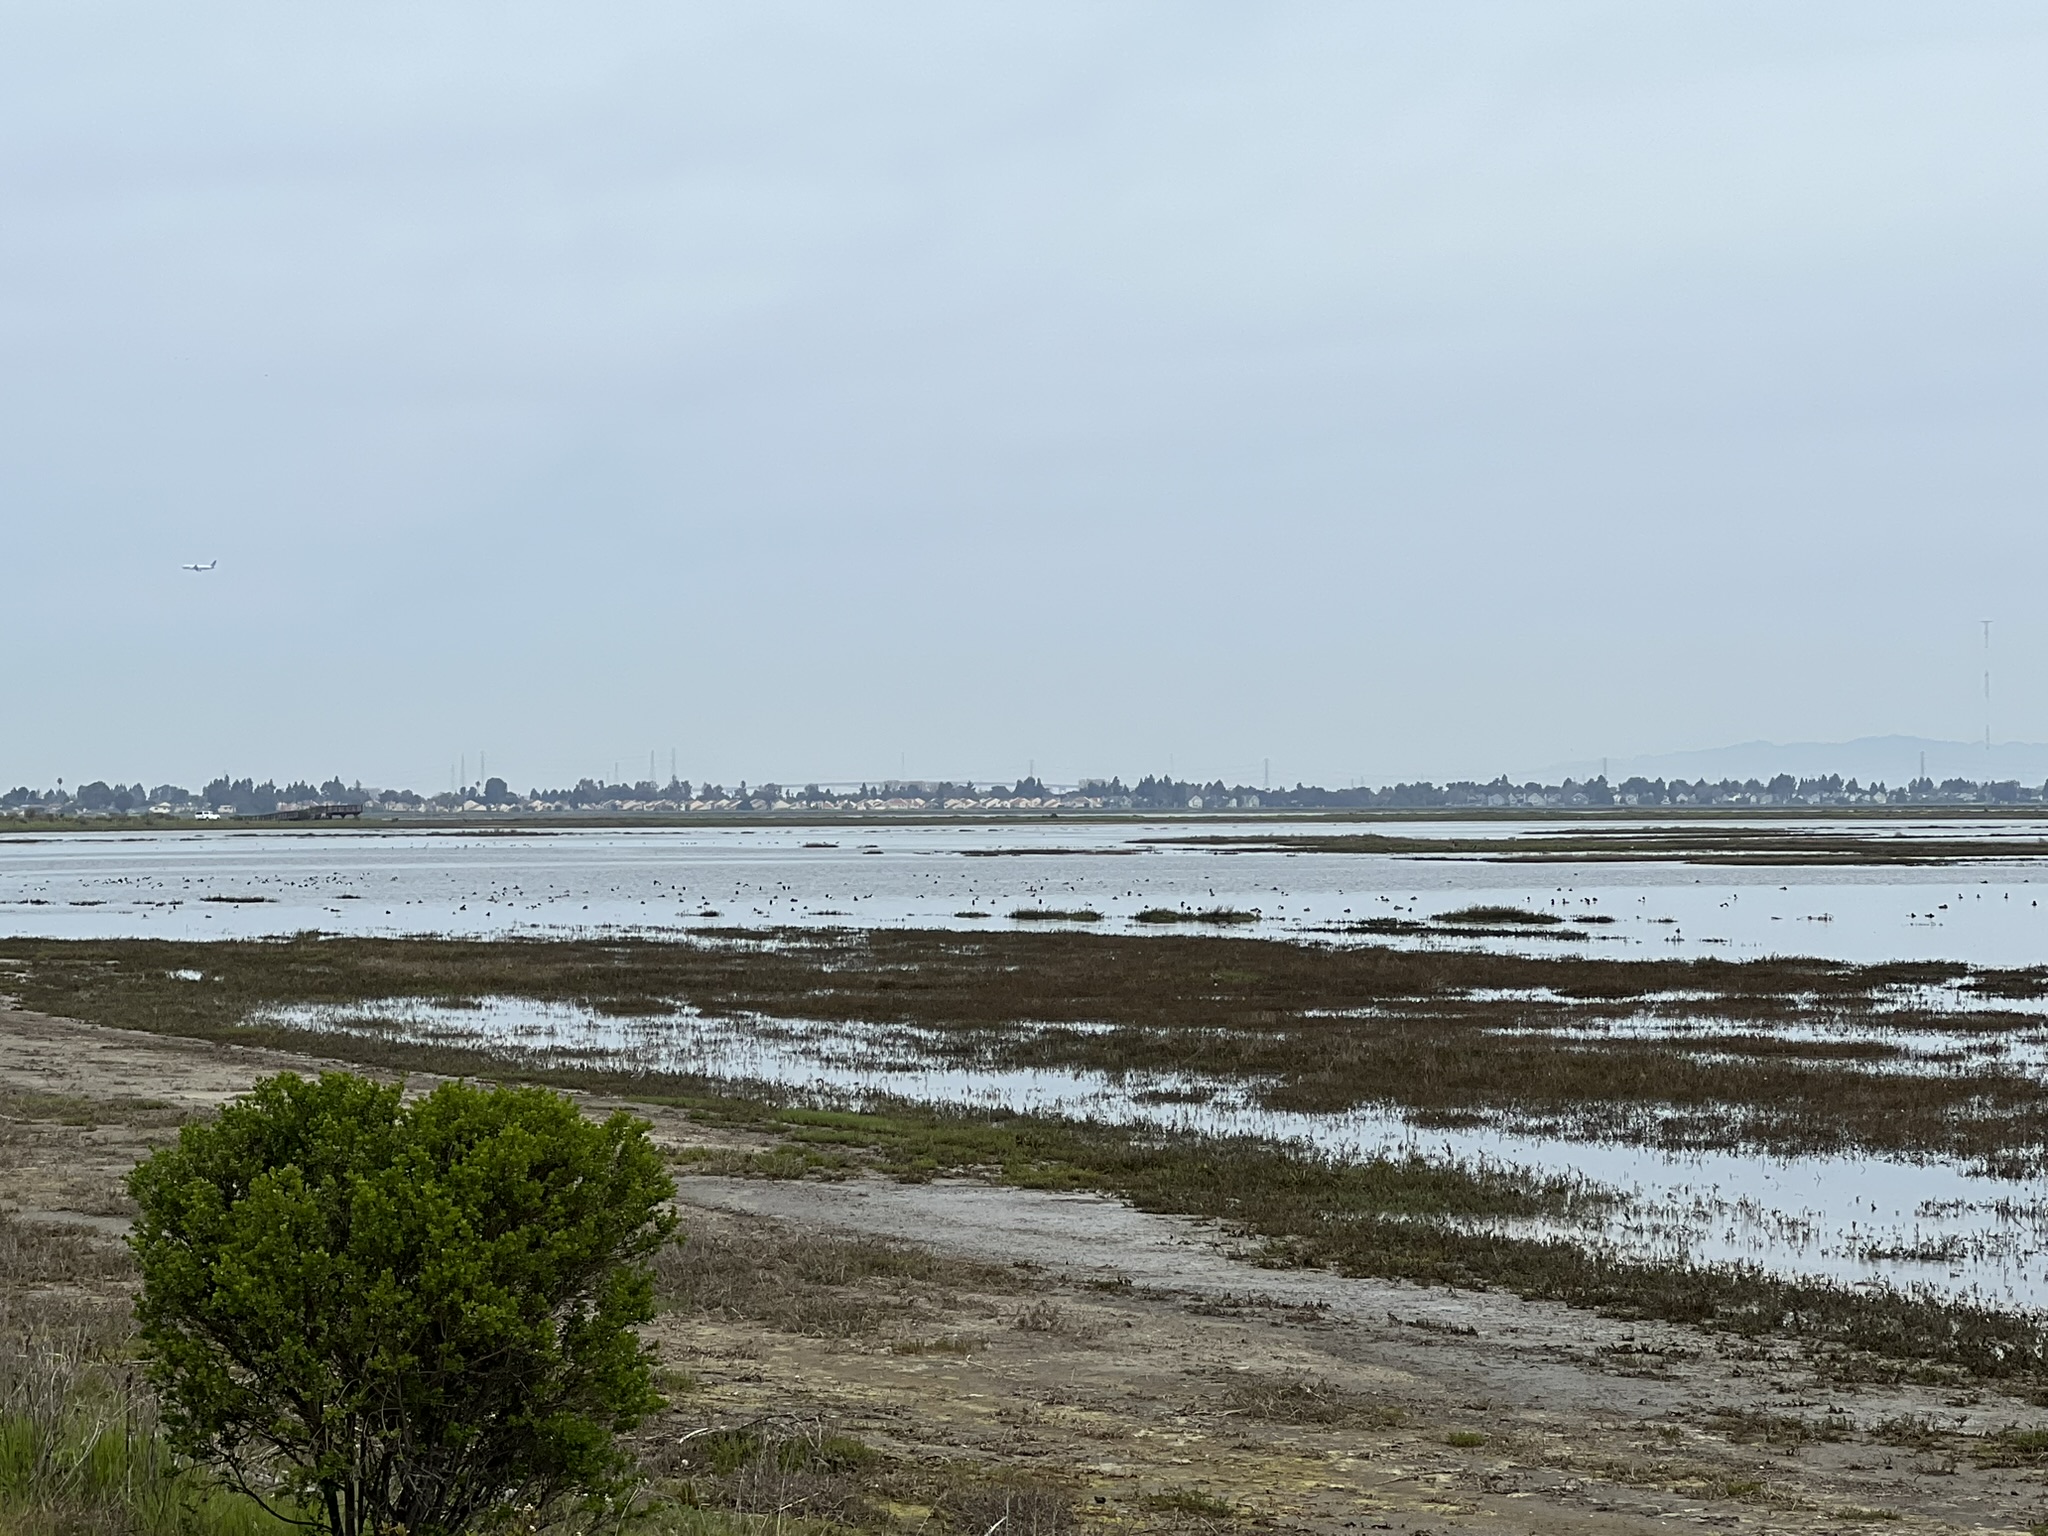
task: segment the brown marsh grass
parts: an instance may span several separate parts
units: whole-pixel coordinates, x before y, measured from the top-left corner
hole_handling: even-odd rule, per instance
[[[95,1284],[128,1278],[132,1270],[126,1250],[0,1216],[0,1530],[13,1536],[258,1536],[292,1529],[180,1463],[162,1437],[155,1402],[134,1356],[126,1297]]]
[[[1664,862],[1728,866],[1911,866],[2048,859],[2048,839],[1985,839],[1931,833],[1912,827],[1875,834],[1824,828],[1725,825],[1706,820],[1681,826],[1602,825],[1596,822],[1563,823],[1558,830],[1490,837],[1421,838],[1394,833],[1160,835],[1137,840],[1144,843],[1210,847],[1222,852],[1269,852],[1475,858],[1513,863]]]
[[[1214,1400],[1226,1411],[1270,1423],[1336,1428],[1389,1428],[1401,1425],[1407,1417],[1399,1407],[1370,1400],[1334,1382],[1310,1375],[1231,1371],[1218,1381]]]
[[[250,1017],[278,1004],[504,995],[577,1002],[616,1015],[657,1015],[686,1003],[710,1013],[920,1025],[953,1061],[1091,1066],[1112,1074],[1201,1073],[1259,1081],[1268,1103],[1311,1110],[1383,1103],[1427,1124],[1507,1117],[1588,1134],[1787,1151],[1855,1149],[1974,1157],[2005,1172],[2037,1166],[2048,1131],[2048,1090],[2015,1072],[1878,1073],[1855,1057],[1691,1049],[1683,1038],[1582,1040],[1556,1030],[1644,1012],[1715,1016],[1765,1038],[1775,1022],[1823,1018],[1956,1029],[1947,1015],[1891,1012],[1898,988],[1952,986],[1992,999],[2041,996],[2043,971],[1976,973],[1941,963],[1860,967],[1817,961],[1616,961],[1307,947],[1220,936],[890,932],[723,933],[686,942],[320,939],[219,943],[9,941],[0,947],[24,1004],[107,1024],[312,1049],[383,1066],[529,1078],[682,1103],[695,1115],[773,1132],[797,1151],[779,1159],[789,1176],[839,1175],[852,1162],[906,1179],[958,1173],[1035,1187],[1100,1189],[1150,1210],[1221,1219],[1244,1230],[1258,1261],[1457,1286],[1497,1287],[1614,1313],[1804,1342],[1845,1379],[2040,1377],[2048,1345],[2036,1320],[1921,1297],[1783,1279],[1762,1272],[1623,1260],[1561,1237],[1539,1239],[1486,1228],[1490,1217],[1569,1214],[1601,1192],[1515,1173],[1390,1159],[1345,1164],[1266,1144],[903,1105],[854,1114],[730,1094],[730,1087],[636,1071],[580,1073],[500,1053],[353,1035],[249,1027]],[[843,1287],[798,1273],[780,1290],[685,1256],[668,1283],[687,1304],[782,1316],[798,1329],[857,1330],[875,1321],[861,1286],[886,1293],[886,1275]],[[2038,1027],[2037,1019],[1978,1015],[1969,1028]]]
[[[1996,1006],[2048,995],[2046,969],[1981,972],[1938,961],[1859,966],[1809,959],[1614,960],[1302,945],[1216,935],[882,930],[718,933],[669,942],[317,938],[219,943],[8,941],[0,946],[24,1005],[108,1024],[283,1046],[333,1038],[251,1025],[269,1007],[417,998],[457,1004],[493,994],[581,1004],[614,1016],[658,1016],[687,1005],[714,1016],[917,1026],[934,1056],[968,1067],[1038,1067],[1249,1082],[1268,1108],[1317,1113],[1380,1106],[1432,1127],[1495,1121],[1518,1129],[1682,1147],[1748,1148],[1780,1155],[1852,1151],[1956,1157],[2008,1175],[2037,1170],[2048,1147],[2048,1085],[1983,1053],[1937,1070],[1873,1071],[1900,1055],[1877,1044],[1773,1036],[1786,1023],[1901,1035],[1929,1028],[1984,1040],[2044,1027],[2040,1016]],[[1920,988],[1956,988],[1984,1010],[1962,1015],[1899,1003]],[[1610,1024],[1640,1018],[1706,1025],[1698,1034],[1585,1036]],[[432,1059],[392,1047],[394,1062]]]
[[[913,1245],[871,1238],[734,1222],[699,1225],[658,1256],[653,1271],[662,1304],[692,1316],[714,1316],[756,1322],[782,1332],[821,1338],[858,1338],[915,1329],[930,1316],[933,1298],[968,1291],[1003,1294],[1019,1290],[1025,1283],[1018,1271],[946,1257]]]

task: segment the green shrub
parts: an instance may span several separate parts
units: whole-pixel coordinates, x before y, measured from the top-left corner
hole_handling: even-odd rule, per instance
[[[672,1185],[642,1123],[620,1114],[594,1125],[562,1097],[538,1088],[485,1090],[453,1082],[408,1107],[399,1089],[341,1073],[312,1080],[278,1075],[144,1162],[129,1179],[142,1212],[132,1239],[144,1280],[136,1315],[171,1443],[268,1507],[286,1508],[336,1536],[403,1530],[411,1536],[453,1536],[520,1510],[534,1524],[578,1502],[617,1497],[629,1466],[612,1438],[660,1406],[634,1326],[655,1312],[645,1261],[673,1232]]]

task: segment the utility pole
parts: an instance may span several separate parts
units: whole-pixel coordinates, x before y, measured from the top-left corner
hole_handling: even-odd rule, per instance
[[[1984,709],[1984,748],[1988,758],[1991,742],[1990,708],[1991,704],[1991,619],[1980,620],[1983,629],[1984,664],[1983,681]]]

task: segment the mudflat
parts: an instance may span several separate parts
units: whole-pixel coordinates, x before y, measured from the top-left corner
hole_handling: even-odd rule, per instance
[[[651,1474],[757,1503],[697,1449],[747,1434],[805,1439],[830,1451],[779,1495],[897,1525],[960,1510],[987,1486],[1058,1489],[1089,1528],[1545,1532],[1669,1530],[1674,1522],[1754,1530],[2027,1530],[2048,1516],[2048,1414],[1991,1383],[1844,1383],[1776,1341],[1612,1318],[1552,1302],[1253,1264],[1228,1226],[1142,1212],[1100,1195],[1014,1188],[957,1177],[907,1183],[869,1172],[822,1178],[735,1177],[772,1139],[666,1106],[583,1094],[591,1113],[630,1107],[675,1156],[688,1241],[660,1264],[665,1313],[653,1327],[672,1406],[637,1442]],[[44,1302],[124,1313],[131,1279],[121,1238],[129,1213],[121,1178],[148,1149],[270,1072],[346,1066],[334,1057],[129,1031],[11,1007],[0,1015],[0,1315],[23,1318]]]

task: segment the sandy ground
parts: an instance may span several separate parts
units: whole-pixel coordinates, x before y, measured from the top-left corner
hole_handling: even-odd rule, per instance
[[[1077,1491],[1085,1526],[1548,1533],[1666,1531],[1675,1524],[1751,1530],[2025,1530],[2048,1518],[2043,1472],[1977,1467],[1972,1438],[2008,1425],[2048,1423],[2039,1409],[1991,1391],[1833,1387],[1780,1351],[1518,1299],[1254,1267],[1232,1256],[1231,1234],[1085,1196],[1053,1195],[953,1181],[909,1185],[861,1178],[824,1183],[684,1176],[679,1203],[698,1231],[851,1232],[884,1236],[1015,1270],[1016,1285],[926,1297],[909,1332],[820,1340],[742,1320],[667,1314],[653,1328],[666,1364],[694,1381],[663,1431],[772,1418],[825,1424],[905,1462],[1021,1468]],[[210,1109],[268,1072],[340,1063],[133,1033],[0,1008],[0,1210],[116,1239],[128,1219],[120,1178],[185,1113]],[[1240,1407],[1232,1383],[1326,1382],[1374,1411],[1340,1426],[1278,1423]],[[1841,1437],[1792,1447],[1749,1442],[1733,1416],[1746,1411],[1846,1425]],[[733,1143],[676,1113],[637,1106],[671,1147]],[[1911,1416],[1951,1433],[1911,1450],[1872,1431]],[[913,1334],[946,1347],[915,1353]]]

